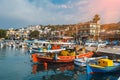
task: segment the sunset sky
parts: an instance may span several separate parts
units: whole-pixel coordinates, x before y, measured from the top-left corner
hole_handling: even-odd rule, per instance
[[[31,25],[44,24],[44,25],[51,24],[74,24],[82,22],[86,22],[91,20],[95,14],[99,14],[101,18],[101,24],[108,23],[119,22],[120,20],[120,0],[0,0],[0,28],[12,28],[10,27],[16,28],[27,27],[27,25]]]

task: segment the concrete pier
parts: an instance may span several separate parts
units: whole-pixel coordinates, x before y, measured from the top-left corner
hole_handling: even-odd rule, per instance
[[[111,47],[98,47],[100,48],[94,47],[86,47],[86,50],[90,51],[94,51],[95,52],[95,56],[107,56],[111,59],[115,59],[113,60],[117,59],[120,59],[120,46],[113,46]]]
[[[118,47],[106,47],[104,48],[98,48],[96,52],[100,52],[107,53],[111,54],[120,55],[120,48]]]

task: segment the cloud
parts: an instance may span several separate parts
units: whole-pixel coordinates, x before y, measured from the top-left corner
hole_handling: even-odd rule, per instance
[[[118,7],[120,7],[119,2],[120,4],[120,0],[98,0],[100,1],[96,0],[93,0],[93,2],[89,2],[89,8],[88,8],[90,15],[98,13],[96,14],[99,14],[101,16],[101,20],[103,23],[118,22],[120,19],[120,14],[119,16],[120,12],[120,8]]]
[[[41,24],[69,24],[74,23],[85,22],[91,20],[95,14],[99,14],[101,18],[101,21],[102,23],[117,22],[120,20],[120,4],[119,6],[120,0],[84,0],[0,0],[0,28],[4,27],[8,28],[9,27],[23,27],[28,25]]]

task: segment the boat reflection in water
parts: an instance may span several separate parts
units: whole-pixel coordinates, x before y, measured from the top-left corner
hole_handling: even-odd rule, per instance
[[[40,74],[40,79],[45,80],[51,79],[56,80],[57,78],[57,80],[66,78],[66,80],[67,80],[71,79],[73,74],[72,73],[71,71],[74,69],[74,65],[70,63],[71,64],[48,64],[46,67],[46,64],[34,64],[32,68],[32,74]],[[68,73],[69,76],[65,77],[67,76],[64,76],[64,73]]]
[[[72,80],[70,79],[74,80],[79,79],[79,74],[81,74],[85,75],[85,77],[82,78],[80,79],[86,80],[86,74],[85,73],[84,71],[80,69],[78,70],[77,71],[74,67],[74,64],[72,63],[68,63],[70,64],[50,64],[49,66],[49,63],[47,67],[43,64],[38,64],[40,65],[35,64],[33,65],[32,70],[32,74],[37,75],[35,74],[39,74],[39,78],[42,80]],[[85,78],[85,79],[82,79],[84,78]]]
[[[119,76],[120,76],[120,72],[115,73],[101,74],[86,74],[86,68],[84,67],[73,66],[75,65],[71,63],[69,64],[48,64],[47,66],[44,64],[36,64],[32,65],[32,73],[28,80],[118,80]]]

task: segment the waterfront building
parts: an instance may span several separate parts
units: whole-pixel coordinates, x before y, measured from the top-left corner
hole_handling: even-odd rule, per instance
[[[81,23],[76,26],[80,26],[78,28],[78,36],[82,38],[91,39],[98,40],[100,32],[100,19],[99,15],[95,15],[92,21],[87,22],[85,23]]]
[[[96,40],[100,39],[100,30],[101,32],[100,25],[100,16],[96,14],[93,18],[92,21],[90,21],[82,23],[73,24],[67,25],[66,26],[64,29],[57,31],[59,35],[66,36],[71,36],[75,38],[76,39],[89,39]]]
[[[14,28],[9,28],[6,34],[6,36],[10,39],[14,39],[15,37],[16,32]]]

